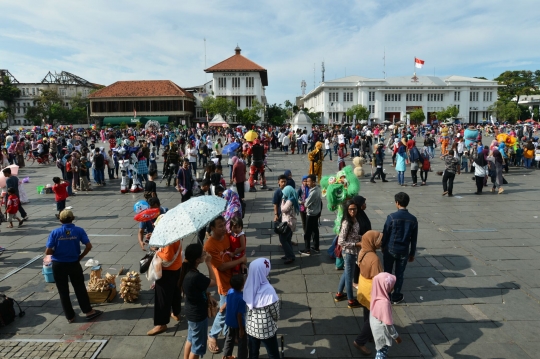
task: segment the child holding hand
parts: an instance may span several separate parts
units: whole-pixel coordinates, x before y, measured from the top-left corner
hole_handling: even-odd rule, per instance
[[[15,193],[15,189],[11,186],[7,191],[8,196],[7,198],[6,209],[5,213],[7,218],[7,222],[9,222],[8,228],[13,228],[13,220],[16,219],[19,223],[18,227],[21,227],[23,224],[23,220],[16,216],[19,209],[19,197]]]
[[[232,260],[236,260],[245,256],[246,244],[246,237],[243,231],[243,222],[241,218],[237,216],[230,219],[231,234],[230,239],[230,247]],[[240,273],[245,274],[245,264],[240,264],[233,268],[233,274],[238,274]]]
[[[390,294],[394,287],[396,281],[396,277],[389,273],[383,272],[373,277],[370,308],[370,324],[375,344],[377,350],[376,359],[382,359],[387,358],[389,348],[392,344],[393,338],[399,345],[402,341],[393,324],[392,309],[390,299]]]

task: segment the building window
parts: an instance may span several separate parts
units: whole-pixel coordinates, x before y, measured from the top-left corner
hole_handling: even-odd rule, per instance
[[[238,77],[233,77],[232,80],[232,87],[235,88],[240,88],[240,78]]]
[[[371,113],[375,113],[375,105],[369,105],[368,108],[369,112]]]
[[[237,108],[241,107],[240,106],[240,101],[241,97],[239,96],[233,96],[233,100],[236,104]]]
[[[416,102],[417,101],[422,101],[422,94],[406,94],[406,101]]]
[[[338,93],[336,92],[330,92],[329,95],[329,101],[332,102],[337,102],[338,100]]]
[[[492,100],[492,92],[484,92],[483,95],[483,101],[487,102],[491,102]]]
[[[251,108],[252,106],[252,102],[255,97],[253,96],[246,96],[246,106],[247,108]]]
[[[351,92],[344,92],[343,95],[343,101],[346,102],[352,102],[353,100],[353,93]]]
[[[254,86],[254,77],[246,77],[246,88],[253,88]]]
[[[227,81],[226,80],[228,79],[224,78],[218,78],[218,88],[226,88],[227,84],[226,86]]]
[[[36,93],[36,88],[32,88],[32,95],[34,95],[35,97]]]
[[[471,92],[470,95],[470,101],[472,102],[474,101],[478,101],[479,96],[479,92]]]
[[[385,94],[385,101],[401,101],[401,94]]]
[[[375,101],[375,92],[370,92],[372,91],[368,92],[368,95],[369,101]]]
[[[454,94],[454,101],[460,101],[460,93],[459,91],[455,91]]]

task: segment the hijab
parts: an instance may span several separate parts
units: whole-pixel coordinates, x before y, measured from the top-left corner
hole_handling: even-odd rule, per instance
[[[223,197],[227,202],[227,206],[223,216],[228,223],[233,216],[237,215],[241,215],[241,205],[239,197],[237,193],[229,189],[223,192]]]
[[[304,175],[302,178],[302,183],[301,187],[303,194],[303,200],[307,199],[309,194],[309,186],[303,184],[304,180],[307,180],[308,176],[309,175]]]
[[[357,222],[358,220],[360,230],[359,231],[359,235],[362,235],[368,231],[371,230],[371,223],[367,215],[364,210],[360,208],[365,204],[366,200],[365,198],[359,195],[358,195],[353,198],[353,200],[358,208],[356,216]]]
[[[275,290],[269,282],[267,278],[270,272],[271,267],[270,260],[266,258],[258,258],[251,262],[250,264],[247,278],[244,287],[243,294],[243,298],[250,310],[257,308],[262,308],[274,303],[279,300]]]
[[[370,307],[371,315],[382,322],[387,325],[393,325],[392,309],[389,294],[393,289],[396,281],[396,277],[390,273],[382,272],[377,275],[373,278]]]
[[[292,186],[286,185],[282,191],[282,199],[286,201],[289,200],[292,202],[294,209],[296,213],[299,213],[300,208],[299,205],[297,192],[296,192]]]
[[[503,159],[501,154],[499,150],[495,149],[494,151],[493,149],[493,156],[495,160],[495,162],[501,164],[503,163]]]
[[[474,163],[479,166],[484,167],[487,165],[487,162],[484,156],[482,155],[478,155],[474,162]]]
[[[361,245],[361,250],[358,256],[358,261],[360,269],[360,273],[363,277],[367,279],[371,279],[383,271],[380,261],[376,253],[376,249],[381,247],[382,239],[382,233],[374,230],[370,230],[365,233],[362,237]]]

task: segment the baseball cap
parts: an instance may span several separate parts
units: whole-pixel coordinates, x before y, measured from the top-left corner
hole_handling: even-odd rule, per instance
[[[60,213],[59,218],[62,222],[63,221],[71,219],[74,219],[74,215],[72,211],[70,210],[65,209]]]

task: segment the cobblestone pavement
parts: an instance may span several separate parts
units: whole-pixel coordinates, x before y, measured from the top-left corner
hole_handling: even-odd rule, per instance
[[[407,187],[398,187],[394,169],[387,164],[385,168],[390,182],[370,184],[367,177],[362,180],[360,193],[367,198],[367,213],[374,229],[381,230],[387,215],[395,211],[393,195],[403,190],[411,195],[410,212],[418,217],[420,230],[416,261],[407,265],[403,289],[405,301],[393,307],[394,320],[404,342],[390,349],[390,357],[493,358],[536,358],[540,349],[536,334],[540,323],[540,264],[538,171],[513,168],[505,176],[509,183],[501,195],[485,193],[481,196],[474,195],[475,185],[470,174],[461,173],[456,179],[453,199],[442,196],[441,178],[435,172],[443,169],[441,161],[436,158],[426,186],[411,188],[410,173],[406,173]],[[362,309],[347,309],[345,302],[335,303],[332,296],[337,289],[340,274],[324,251],[330,246],[334,216],[325,207],[321,220],[321,255],[305,258],[298,257],[294,265],[283,265],[278,239],[269,228],[272,219],[271,190],[245,194],[248,204],[245,229],[250,257],[266,256],[272,262],[271,281],[283,301],[278,334],[284,337],[286,357],[313,358],[341,358],[362,356],[352,343],[363,323]],[[118,297],[111,303],[97,306],[106,313],[90,323],[81,316],[72,324],[68,324],[63,314],[55,285],[44,282],[39,260],[0,282],[0,291],[18,300],[27,314],[0,330],[0,339],[109,340],[97,358],[182,358],[187,329],[186,322],[170,323],[168,331],[156,337],[149,337],[145,334],[153,325],[153,293],[143,278],[143,290],[137,303],[126,304]],[[104,274],[110,268],[138,269],[138,261],[143,255],[136,241],[137,226],[133,219],[133,204],[142,194],[119,194],[119,180],[113,180],[89,193],[80,193],[67,201],[76,215],[76,224],[86,229],[94,246],[88,258],[97,258],[103,265]],[[0,277],[43,252],[48,232],[59,224],[54,217],[54,195],[37,195],[36,186],[51,183],[58,170],[55,166],[43,167],[35,164],[21,170],[21,178],[30,176],[30,183],[25,186],[32,202],[24,206],[31,218],[22,228],[8,229],[2,225],[0,245],[8,249],[0,256]],[[306,155],[287,155],[272,150],[268,163],[274,171],[267,173],[269,186],[275,186],[277,177],[284,169],[291,169],[297,184],[309,168]],[[163,183],[158,186],[158,194],[164,206],[171,208],[180,202],[179,194]],[[338,163],[325,161],[324,174],[336,173]],[[294,235],[303,250],[302,233],[299,229]],[[222,356],[207,352],[205,358]]]
[[[71,358],[95,358],[104,345],[106,344],[107,340],[97,340],[77,341],[61,340],[27,339],[19,340],[4,340],[0,341],[0,358],[40,358],[44,359]]]

